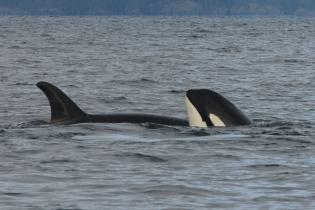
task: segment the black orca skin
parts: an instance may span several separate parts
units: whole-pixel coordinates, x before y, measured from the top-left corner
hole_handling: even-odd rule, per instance
[[[165,125],[176,126],[189,126],[188,120],[158,115],[147,114],[143,114],[127,113],[96,115],[88,114],[83,111],[64,93],[59,89],[53,85],[47,82],[38,82],[36,87],[40,88],[47,97],[49,101],[51,109],[51,122],[61,124],[91,123],[153,123]]]
[[[215,126],[211,120],[209,116],[211,114],[216,116],[223,122],[226,127],[235,126],[239,126],[248,125],[253,122],[240,110],[232,103],[228,100],[218,93],[211,90],[205,89],[193,89],[186,92],[186,96],[198,112],[202,120],[206,123],[207,127]]]
[[[221,95],[213,91],[206,89],[194,89],[186,91],[186,99],[185,101],[189,119],[182,119],[165,116],[149,114],[123,113],[98,115],[88,114],[81,110],[68,96],[55,86],[47,82],[37,82],[38,89],[39,87],[47,97],[49,101],[51,109],[51,123],[65,124],[88,123],[151,123],[174,126],[182,126],[201,127],[201,128],[217,126],[237,126],[248,125],[252,123],[250,119],[245,115],[233,104]]]

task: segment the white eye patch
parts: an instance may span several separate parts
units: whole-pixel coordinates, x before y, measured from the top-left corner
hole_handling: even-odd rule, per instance
[[[206,127],[208,127],[206,122],[202,120],[200,113],[198,111],[188,98],[189,97],[185,97],[185,102],[188,115],[189,123],[190,127],[208,128]],[[211,113],[209,115],[209,119],[210,119],[214,127],[226,127],[225,123],[216,115]]]
[[[198,111],[197,110],[187,97],[185,97],[185,102],[188,116],[189,122],[189,126],[192,127],[206,128],[208,127],[206,123],[206,122],[203,121]]]
[[[220,118],[214,114],[210,113],[209,116],[210,119],[214,126],[219,127],[224,127],[226,126]]]

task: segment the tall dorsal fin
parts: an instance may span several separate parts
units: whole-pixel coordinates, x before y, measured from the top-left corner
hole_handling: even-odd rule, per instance
[[[56,123],[72,123],[76,122],[81,121],[88,115],[80,109],[68,96],[59,89],[53,85],[47,82],[37,82],[37,87],[40,88],[47,97],[49,101],[51,109],[51,122]]]
[[[194,89],[186,92],[186,106],[188,114],[190,126],[195,127],[225,126],[231,126],[246,125],[251,124],[251,121],[233,104],[225,98],[219,94],[213,91],[206,89]]]

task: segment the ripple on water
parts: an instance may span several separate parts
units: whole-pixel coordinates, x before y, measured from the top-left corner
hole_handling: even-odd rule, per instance
[[[212,192],[208,190],[203,188],[192,187],[183,185],[156,185],[154,186],[149,186],[130,188],[129,190],[133,191],[133,192],[146,194],[157,195],[165,196],[180,195],[197,196],[201,196],[206,197]]]
[[[125,158],[133,158],[139,160],[143,160],[156,163],[163,162],[167,162],[168,160],[164,158],[158,157],[159,156],[145,154],[139,153],[126,153],[122,154],[116,155],[117,156]]]

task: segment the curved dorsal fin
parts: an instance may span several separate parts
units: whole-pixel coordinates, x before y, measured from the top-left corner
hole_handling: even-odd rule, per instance
[[[186,91],[186,105],[188,113],[190,126],[195,127],[225,126],[231,126],[246,125],[251,124],[250,119],[245,116],[237,107],[221,95],[213,91],[206,89],[194,89]]]
[[[72,123],[76,122],[81,121],[88,115],[80,109],[68,96],[59,89],[53,85],[47,82],[37,82],[37,87],[40,88],[47,97],[48,98],[51,109],[51,122],[56,123]]]

